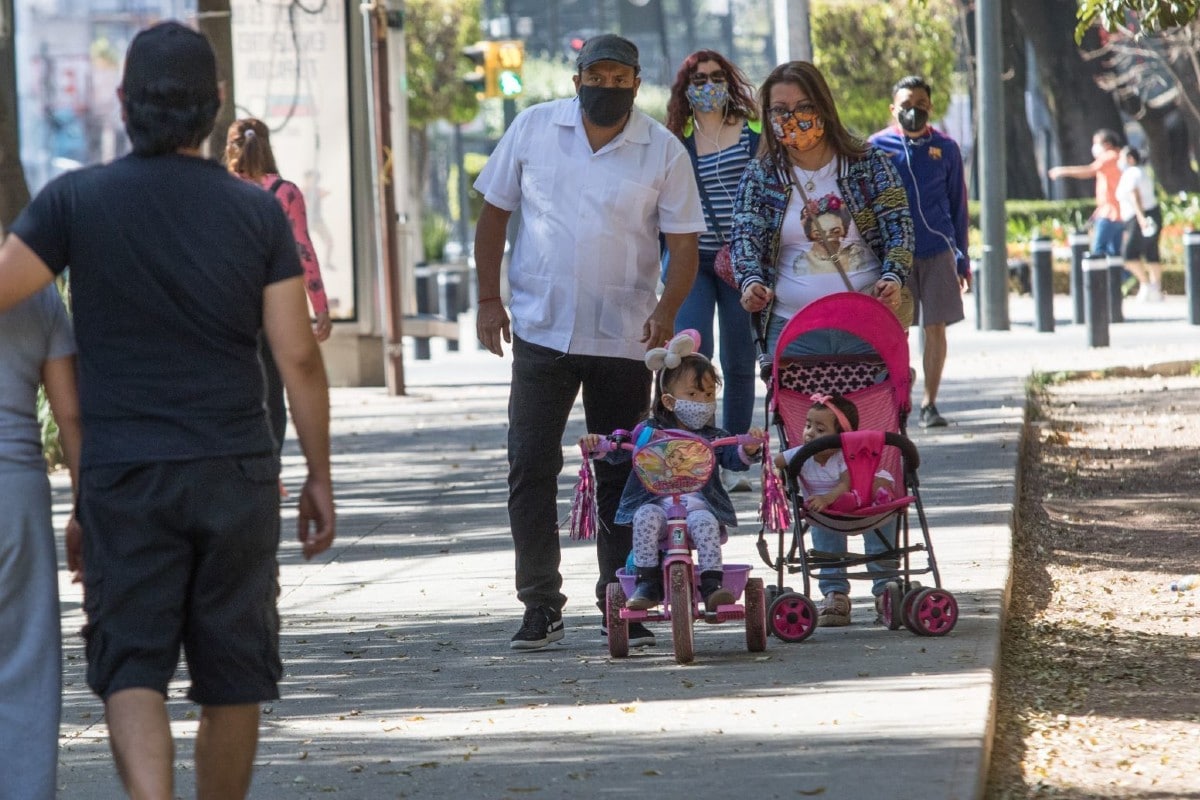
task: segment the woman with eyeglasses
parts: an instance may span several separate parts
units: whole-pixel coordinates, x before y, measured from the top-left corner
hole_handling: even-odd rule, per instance
[[[758,92],[767,122],[758,155],[747,168],[734,209],[732,256],[744,308],[759,315],[767,352],[772,352],[788,319],[815,299],[847,290],[870,293],[896,312],[912,261],[915,236],[904,186],[888,155],[844,129],[827,84],[815,65],[797,60],[775,67]],[[817,585],[824,598],[818,605],[818,626],[842,626],[851,624],[849,581],[843,568],[823,568]],[[874,351],[864,340],[847,332],[826,329],[806,333],[787,346],[789,355],[869,354]],[[811,529],[814,549],[846,553],[846,535],[814,524]],[[864,550],[874,556],[894,546],[895,528],[863,539]],[[879,598],[885,589],[887,578],[875,579],[872,593]],[[866,564],[871,572],[887,569],[888,563],[880,559]]]
[[[719,251],[728,244],[734,201],[742,174],[756,151],[762,128],[752,85],[735,65],[717,51],[702,49],[684,58],[673,84],[667,108],[666,127],[680,138],[692,159],[708,229],[699,239],[700,265],[694,285],[676,317],[676,333],[690,328],[699,332],[703,355],[713,358],[713,316],[718,316],[722,372],[725,386],[721,426],[734,433],[745,433],[752,422],[755,392],[754,343],[749,314],[741,307],[739,290],[733,287],[731,270],[721,277],[716,269]],[[742,477],[731,489],[749,489],[749,483]],[[724,267],[728,270],[728,259],[724,257]]]
[[[911,266],[914,242],[912,221],[903,184],[887,155],[843,127],[829,87],[819,70],[809,62],[793,61],[775,67],[760,89],[758,97],[766,122],[757,156],[748,166],[735,201],[731,247],[734,274],[741,291],[740,304],[750,313],[762,312],[759,331],[770,353],[787,320],[802,308],[820,297],[847,290],[847,280],[856,291],[872,294],[895,312],[900,308],[901,292]],[[845,332],[819,331],[797,340],[797,354],[860,354],[871,350],[861,339]]]

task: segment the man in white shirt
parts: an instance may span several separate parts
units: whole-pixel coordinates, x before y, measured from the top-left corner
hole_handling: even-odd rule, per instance
[[[697,240],[705,225],[690,159],[677,137],[632,105],[640,84],[637,47],[622,37],[606,33],[587,40],[577,58],[576,98],[538,104],[519,115],[497,146],[474,186],[486,200],[476,228],[475,255],[479,285],[478,339],[489,351],[503,356],[503,341],[513,344],[513,367],[509,411],[509,513],[516,556],[516,593],[526,608],[523,623],[510,645],[515,650],[536,650],[564,637],[556,485],[563,461],[561,444],[569,414],[581,387],[588,431],[603,434],[634,427],[648,412],[651,374],[642,361],[645,350],[665,344],[673,334],[674,319],[694,280],[698,259]],[[631,548],[631,530],[612,523],[630,467],[597,462],[599,606]],[[519,207],[521,224],[510,258],[511,324],[500,294],[501,265],[509,216]],[[661,299],[657,295],[660,232],[665,239],[672,265]],[[640,625],[630,625],[630,645],[653,645],[653,636]]]

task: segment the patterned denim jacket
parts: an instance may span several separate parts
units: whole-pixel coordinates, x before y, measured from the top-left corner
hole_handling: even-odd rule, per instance
[[[837,181],[852,217],[864,240],[882,264],[882,275],[905,285],[912,264],[914,244],[914,232],[906,191],[894,166],[886,153],[872,146],[864,157],[845,162]],[[735,278],[740,288],[755,280],[774,289],[780,231],[792,193],[792,185],[777,168],[774,158],[768,155],[751,160],[739,185],[731,231],[731,255]],[[769,306],[760,317],[764,330],[770,315]]]
[[[738,523],[732,502],[720,480],[721,468],[736,471],[747,471],[751,463],[743,458],[740,447],[736,445],[726,445],[715,449],[718,464],[700,493],[721,525],[736,527]],[[635,473],[631,473],[624,488],[614,521],[618,524],[631,524],[635,511],[643,505],[656,501],[659,497],[645,488]],[[691,432],[710,441],[729,436],[728,432],[714,426],[706,426]],[[622,449],[608,453],[604,458],[608,463],[619,463],[630,460],[633,454],[629,451]],[[659,428],[654,422],[648,422],[636,427],[632,434],[635,439],[644,427]]]

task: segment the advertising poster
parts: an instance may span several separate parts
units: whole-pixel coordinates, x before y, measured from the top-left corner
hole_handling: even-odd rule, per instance
[[[309,232],[319,260],[333,320],[346,320],[356,317],[352,235],[346,4],[329,0],[231,0],[234,63],[234,96],[237,117],[258,117],[268,126],[279,173],[302,188],[307,206]]]

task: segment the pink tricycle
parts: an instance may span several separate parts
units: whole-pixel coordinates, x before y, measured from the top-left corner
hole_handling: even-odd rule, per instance
[[[747,649],[753,653],[765,650],[767,641],[765,588],[761,579],[748,577],[752,567],[744,564],[724,564],[724,585],[734,596],[735,603],[721,605],[713,612],[706,611],[699,592],[699,570],[694,564],[683,496],[703,489],[717,464],[714,447],[760,443],[759,438],[747,435],[731,436],[710,441],[683,430],[644,430],[636,443],[627,431],[617,431],[600,441],[598,448],[584,454],[585,460],[620,448],[631,452],[633,469],[641,483],[653,494],[671,497],[672,503],[667,514],[667,547],[662,561],[665,595],[662,607],[642,611],[626,608],[626,599],[633,591],[637,576],[622,569],[617,571],[618,582],[607,586],[608,647],[612,658],[625,658],[629,651],[629,623],[670,620],[675,656],[678,663],[690,663],[694,660],[693,623],[698,620],[713,624],[745,619]],[[745,605],[738,602],[744,593]]]

